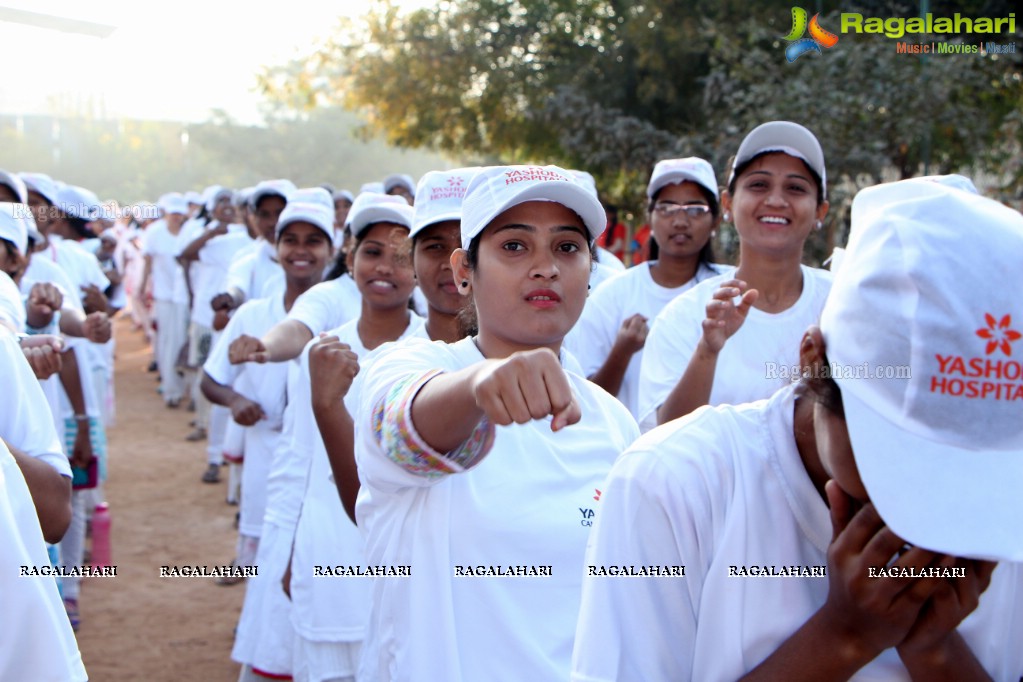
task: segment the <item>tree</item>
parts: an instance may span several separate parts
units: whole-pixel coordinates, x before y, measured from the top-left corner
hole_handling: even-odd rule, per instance
[[[843,34],[835,49],[787,63],[783,55],[791,19],[792,2],[739,3],[704,0],[451,0],[404,15],[385,1],[374,4],[366,17],[348,21],[332,40],[305,59],[265,72],[261,84],[272,100],[302,104],[338,103],[366,114],[370,130],[401,146],[434,148],[475,160],[554,162],[591,171],[608,197],[634,212],[641,209],[646,178],[655,160],[674,155],[699,155],[710,160],[724,180],[726,163],[746,131],[765,120],[786,119],[804,123],[819,135],[828,157],[835,217],[816,249],[818,256],[842,240],[845,209],[852,194],[863,185],[919,173],[927,156],[931,173],[960,168],[993,169],[1006,183],[1013,158],[1019,183],[1019,159],[1021,86],[1019,55],[979,58],[896,54],[895,41],[881,36]],[[1006,17],[1015,5],[998,0],[943,1],[940,13]],[[864,0],[860,9],[867,16],[914,16],[920,8],[895,2]],[[838,30],[839,12],[821,15],[823,25]]]

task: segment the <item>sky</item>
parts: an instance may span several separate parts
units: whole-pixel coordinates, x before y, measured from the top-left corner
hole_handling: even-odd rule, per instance
[[[179,0],[173,4],[117,0],[93,0],[87,3],[62,0],[0,0],[0,54],[5,64],[22,66],[17,69],[7,68],[0,94],[0,114],[76,114],[196,122],[208,119],[210,110],[220,107],[241,123],[260,122],[255,75],[262,66],[285,62],[308,51],[318,41],[331,34],[341,12],[359,13],[370,5],[366,0],[292,0],[274,8],[272,16],[261,6],[203,0]],[[4,10],[23,10],[111,25],[117,29],[107,38],[61,32],[3,20]],[[401,0],[402,7],[425,5],[425,0]]]

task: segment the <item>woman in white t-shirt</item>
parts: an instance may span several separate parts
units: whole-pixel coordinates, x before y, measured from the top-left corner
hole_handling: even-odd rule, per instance
[[[853,202],[850,244],[818,327],[811,327],[798,343],[802,383],[779,390],[768,401],[704,409],[647,433],[618,460],[608,480],[590,548],[571,679],[580,682],[620,680],[994,680],[1016,682],[1023,674],[1023,538],[1017,523],[1023,515],[1023,435],[1019,428],[1020,372],[1010,357],[1023,309],[1016,290],[990,284],[1018,277],[1018,255],[1023,249],[1023,218],[1017,212],[959,188],[917,179],[866,189]],[[675,577],[617,578],[607,569],[632,565],[684,567]]]
[[[640,424],[644,430],[691,412],[702,405],[735,404],[767,397],[790,380],[786,370],[797,363],[794,350],[804,329],[817,320],[831,285],[830,273],[801,265],[804,243],[814,229],[820,229],[828,210],[824,156],[816,136],[799,124],[775,120],[758,127],[745,137],[734,159],[722,204],[725,222],[734,220],[741,247],[737,271],[706,280],[667,305],[650,328],[640,373],[638,409]]]
[[[261,605],[267,600],[284,601],[277,578],[271,576],[271,568],[260,559],[270,480],[282,431],[283,413],[287,398],[285,387],[289,369],[287,363],[235,365],[229,362],[228,349],[232,341],[243,334],[261,334],[283,318],[299,296],[319,282],[332,252],[332,206],[329,194],[320,187],[294,191],[280,217],[276,230],[277,256],[285,276],[285,287],[274,296],[247,301],[237,310],[215,345],[204,367],[202,389],[210,401],[230,408],[235,422],[245,427],[241,509],[237,566],[260,566],[260,570],[248,584],[232,657],[246,666],[243,676],[255,671],[271,675],[290,675],[291,633],[286,617],[264,622]]]
[[[655,165],[647,190],[649,222],[658,253],[656,257],[606,281],[591,293],[579,321],[566,338],[566,346],[577,358],[590,379],[618,398],[638,419],[638,390],[643,348],[649,329],[648,324],[672,300],[702,281],[722,273],[726,268],[714,263],[711,240],[720,222],[718,186],[713,169],[707,161],[696,157],[662,160]]]
[[[408,307],[415,284],[408,233],[412,223],[412,209],[405,201],[395,202],[386,195],[364,195],[350,213],[350,228],[355,241],[349,256],[349,268],[361,294],[362,315],[309,344],[302,358],[300,381],[303,385],[294,398],[302,408],[295,411],[295,430],[311,434],[305,449],[311,452],[306,489],[295,534],[290,576],[291,620],[296,634],[294,676],[299,681],[354,680],[369,612],[370,586],[365,578],[317,575],[316,567],[352,567],[365,565],[362,537],[343,509],[328,457],[327,443],[351,451],[354,436],[352,417],[361,402],[358,389],[351,383],[356,373],[389,342],[399,341],[420,332],[424,322]]]
[[[602,205],[569,172],[552,166],[482,168],[470,181],[462,205],[461,248],[450,257],[460,291],[473,297],[480,334],[452,344],[409,341],[372,364],[362,384],[356,454],[362,486],[356,513],[366,539],[366,561],[387,573],[372,581],[373,605],[359,673],[360,679],[514,680],[566,678],[582,575],[582,557],[603,481],[612,462],[637,434],[635,422],[619,402],[586,379],[563,368],[562,339],[580,316],[586,297],[593,242],[606,225]]]

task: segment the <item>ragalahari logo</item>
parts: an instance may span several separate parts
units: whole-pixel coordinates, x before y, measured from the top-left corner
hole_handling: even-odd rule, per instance
[[[821,27],[819,21],[819,14],[815,14],[809,22],[807,22],[807,12],[799,7],[792,7],[792,26],[789,34],[783,38],[791,43],[784,51],[788,62],[793,62],[801,56],[814,51],[821,55],[821,48],[831,48],[839,41],[838,36]],[[803,38],[804,33],[809,31],[809,37]]]
[[[987,327],[979,329],[975,333],[981,338],[987,340],[986,354],[990,355],[1000,349],[1007,356],[1011,356],[1011,343],[1020,339],[1023,335],[1019,332],[1010,328],[1012,322],[1011,317],[1008,313],[999,320],[989,313],[985,313],[985,320]]]

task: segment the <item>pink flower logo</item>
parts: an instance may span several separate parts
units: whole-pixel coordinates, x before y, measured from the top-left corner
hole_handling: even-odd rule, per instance
[[[985,319],[987,327],[976,330],[977,337],[987,340],[986,354],[990,355],[1000,348],[1007,356],[1011,356],[1011,343],[1016,341],[1023,337],[1020,332],[1009,328],[1012,323],[1010,314],[1005,315],[999,320],[989,313],[985,313]]]

